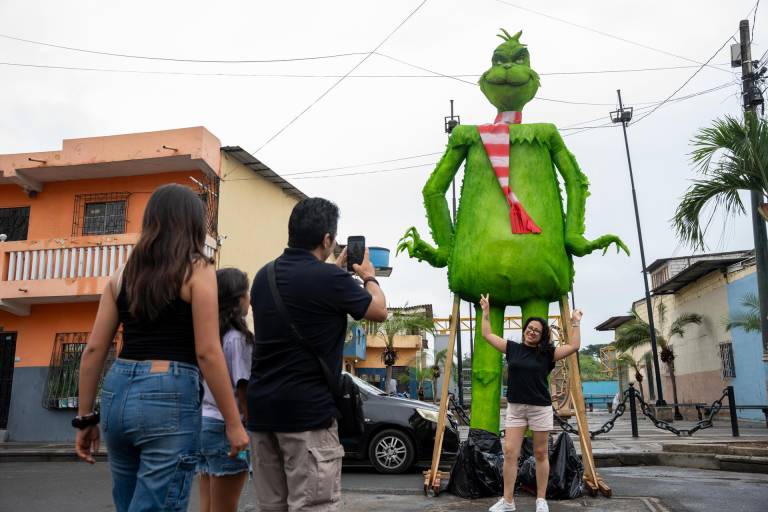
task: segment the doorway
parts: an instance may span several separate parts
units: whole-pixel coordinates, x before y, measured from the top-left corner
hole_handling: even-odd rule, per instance
[[[0,332],[0,429],[6,429],[7,425],[10,406],[13,377],[15,361],[16,333],[10,333]]]

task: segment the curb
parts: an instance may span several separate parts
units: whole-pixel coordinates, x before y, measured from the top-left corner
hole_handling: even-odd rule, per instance
[[[768,457],[708,454],[698,453],[664,452],[622,452],[618,453],[597,453],[593,455],[597,467],[665,466],[698,469],[768,474]]]

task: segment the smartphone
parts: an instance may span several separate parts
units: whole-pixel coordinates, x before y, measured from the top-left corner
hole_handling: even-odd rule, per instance
[[[364,258],[365,250],[365,236],[349,236],[347,242],[347,268],[349,271],[353,271],[353,265],[362,263]]]

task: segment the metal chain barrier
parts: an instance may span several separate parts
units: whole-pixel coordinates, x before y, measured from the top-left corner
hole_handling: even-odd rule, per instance
[[[691,429],[678,429],[674,427],[668,422],[656,418],[650,405],[643,400],[642,396],[636,393],[637,398],[640,403],[642,413],[651,420],[656,428],[666,430],[680,437],[689,437],[699,430],[709,428],[713,426],[712,421],[714,417],[722,408],[722,401],[728,394],[728,389],[725,388],[721,397],[713,402],[710,408],[707,418],[700,420]]]
[[[469,415],[465,409],[459,404],[457,402],[454,395],[451,393],[449,396],[449,407],[466,425],[470,425],[470,419]]]
[[[621,403],[617,405],[612,417],[599,428],[593,431],[590,431],[590,438],[593,439],[598,435],[606,433],[613,429],[616,420],[625,413],[630,391],[628,389],[623,392],[623,399]],[[553,411],[554,418],[555,420],[563,430],[571,434],[579,435],[578,430],[566,420],[560,417]]]

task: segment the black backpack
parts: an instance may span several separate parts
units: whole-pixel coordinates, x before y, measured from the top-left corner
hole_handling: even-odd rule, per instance
[[[294,339],[305,349],[315,357],[332,393],[341,416],[338,420],[338,431],[339,437],[353,437],[362,434],[364,430],[364,417],[362,400],[357,386],[350,375],[342,372],[338,378],[334,378],[328,366],[311,345],[301,334],[291,319],[284,304],[278,289],[275,274],[275,261],[271,261],[267,266],[267,275],[270,288],[277,310],[284,321],[290,328]]]

